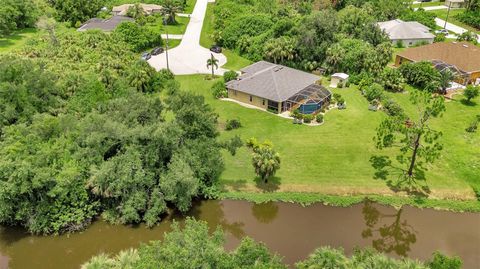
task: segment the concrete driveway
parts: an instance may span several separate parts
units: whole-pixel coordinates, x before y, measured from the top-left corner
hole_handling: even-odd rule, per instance
[[[468,30],[454,24],[447,22],[445,29],[449,31],[453,32],[457,35],[461,35],[463,33],[468,31]],[[436,24],[442,28],[445,26],[445,21],[439,18],[435,18],[435,20]],[[480,35],[477,34],[477,39],[479,43],[480,41]],[[452,38],[456,38],[456,36],[450,35],[446,37]]]
[[[211,56],[212,53],[218,62],[219,69],[215,69],[215,74],[222,75],[226,70],[219,67],[222,66],[227,62],[227,58],[222,54],[213,53],[206,48],[200,46],[200,37],[209,0],[197,0],[196,4],[192,13],[190,16],[190,21],[183,36],[180,45],[168,51],[169,68],[175,75],[202,74],[211,74],[211,69],[207,68],[207,61]],[[154,56],[147,62],[157,70],[166,69],[167,67],[166,53]]]

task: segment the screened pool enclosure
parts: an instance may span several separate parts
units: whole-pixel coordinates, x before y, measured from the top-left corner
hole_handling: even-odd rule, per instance
[[[331,97],[331,92],[322,86],[316,84],[312,84],[291,97],[284,102],[284,111],[288,110],[292,111],[298,109],[300,113],[305,114],[310,114],[314,113],[330,103]]]

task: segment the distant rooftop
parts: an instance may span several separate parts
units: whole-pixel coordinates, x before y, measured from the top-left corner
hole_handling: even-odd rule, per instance
[[[397,55],[412,61],[441,61],[455,66],[462,71],[470,73],[473,72],[480,72],[480,48],[468,42],[439,42],[437,43],[407,49],[399,53]]]
[[[236,90],[267,99],[278,102],[282,102],[285,101],[302,90],[313,84],[320,79],[318,76],[305,72],[284,66],[271,63],[264,61],[260,61],[245,68],[241,69],[242,75],[236,80],[231,81],[227,83],[227,87],[230,89]]]
[[[129,8],[134,6],[136,4],[124,4],[122,5],[113,7],[112,10],[112,12],[116,15],[123,15],[123,16],[127,15],[128,10]],[[140,3],[142,4],[139,4],[147,14],[150,14],[155,12],[159,12],[162,10],[162,6],[153,4],[146,4]]]
[[[378,23],[378,26],[387,33],[392,40],[417,39],[428,39],[433,38],[436,36],[429,32],[430,28],[420,23],[413,21],[406,22],[399,19],[388,21]]]
[[[124,16],[113,16],[112,18],[108,19],[104,19],[94,18],[89,20],[79,28],[78,27],[77,31],[85,31],[93,29],[97,29],[105,31],[111,31],[115,30],[118,25],[123,22],[128,21],[135,21],[132,18]]]

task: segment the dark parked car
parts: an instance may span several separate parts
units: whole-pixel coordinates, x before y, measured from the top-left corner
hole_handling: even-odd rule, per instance
[[[214,52],[215,53],[220,53],[222,52],[222,48],[221,47],[217,45],[213,45],[210,49],[210,51]]]
[[[145,53],[142,53],[141,59],[146,61],[150,59],[151,58],[151,54],[147,52],[143,52]]]
[[[164,49],[161,47],[157,47],[155,48],[151,51],[151,55],[156,56],[154,55],[158,55],[164,52]]]

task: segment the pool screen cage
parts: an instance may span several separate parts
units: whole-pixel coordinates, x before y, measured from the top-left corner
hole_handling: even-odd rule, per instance
[[[312,84],[291,97],[285,101],[287,111],[288,110],[292,110],[299,109],[300,113],[305,114],[310,114],[314,113],[325,105],[329,103],[331,98],[331,92],[322,86],[316,84]]]
[[[444,72],[444,71],[448,70],[452,73],[454,77],[454,81],[455,81],[464,85],[468,83],[469,77],[468,73],[464,72],[454,65],[446,63],[442,61],[438,60],[433,60],[432,63],[435,69],[436,69],[440,72]]]

